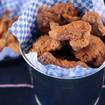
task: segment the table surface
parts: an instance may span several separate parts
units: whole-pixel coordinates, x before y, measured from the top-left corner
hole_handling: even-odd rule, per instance
[[[34,93],[34,89],[33,88],[25,87],[21,87],[19,88],[0,88],[0,105],[37,105],[35,101]],[[12,67],[10,66],[5,66],[9,69],[4,69],[4,65],[3,67],[4,64],[0,64],[3,66],[0,66],[0,83],[11,83],[14,79],[14,83],[16,83],[16,81],[20,83],[22,82],[23,84],[23,82],[27,83],[31,83],[30,78],[30,77],[27,65],[23,59],[22,59],[18,62],[20,63],[15,64],[14,62],[14,68],[13,66],[11,71],[9,67]],[[99,102],[98,105],[105,105],[105,90],[104,88]],[[16,64],[17,68],[18,69],[14,69]]]

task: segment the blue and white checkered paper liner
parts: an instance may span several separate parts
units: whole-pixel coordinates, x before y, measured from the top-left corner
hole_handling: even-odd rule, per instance
[[[39,8],[40,7],[44,5],[44,6],[46,5],[50,7],[54,5],[55,4],[63,2],[70,2],[74,4],[74,5],[80,12],[81,13],[88,11],[95,11],[99,13],[103,18],[104,21],[105,17],[104,10],[105,12],[104,1],[102,0],[39,0],[31,0],[29,5],[25,11],[22,14],[19,18],[12,26],[10,29],[10,31],[16,36],[19,41],[21,45],[23,53],[24,52],[28,50],[28,48],[32,45],[33,39],[33,35],[34,37],[36,36],[38,31],[36,21],[37,12]],[[78,66],[76,68],[72,68],[68,69],[59,67],[54,65],[44,65],[39,62],[37,58],[37,54],[35,53],[30,53],[26,54],[23,54],[24,57],[29,64],[31,64],[32,67],[37,68],[38,71],[46,75],[51,76],[58,78],[63,78],[80,77],[93,73],[103,68],[105,64],[105,63],[100,67],[96,69],[90,68],[85,68]]]
[[[11,16],[19,16],[17,15],[21,14],[21,11],[22,13],[25,7],[26,5],[27,7],[28,0],[0,0],[0,16],[2,16],[4,14],[5,10],[10,10],[11,12]],[[14,58],[18,56],[18,55],[13,52],[12,49],[11,49],[7,47],[3,49],[0,53],[0,61],[2,61],[5,57]]]

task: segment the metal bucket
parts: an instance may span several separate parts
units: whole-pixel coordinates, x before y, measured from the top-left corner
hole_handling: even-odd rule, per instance
[[[96,105],[97,101],[98,100],[102,89],[103,79],[103,75],[104,69],[103,69],[85,77],[70,79],[60,79],[52,77],[50,77],[39,72],[38,71],[36,67],[32,67],[34,66],[29,62],[25,56],[21,49],[21,53],[23,57],[26,61],[32,68],[31,68],[33,76],[34,84],[35,90],[34,88],[35,94],[35,98],[37,102],[37,105]]]

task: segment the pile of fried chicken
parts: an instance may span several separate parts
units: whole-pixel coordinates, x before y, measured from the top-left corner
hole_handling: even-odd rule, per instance
[[[57,4],[49,8],[50,7],[43,7],[39,8],[38,12],[37,21],[40,32],[41,33],[39,38],[37,38],[33,44],[31,49],[28,51],[33,52],[37,52],[39,61],[44,64],[53,64],[61,67],[68,68],[72,68],[77,66],[78,65],[82,66],[83,67],[99,67],[105,60],[105,45],[104,41],[105,33],[105,27],[102,20],[101,16],[98,13],[94,12],[85,12],[82,16],[78,16],[78,12],[76,8],[74,7],[72,3],[59,3],[61,4]]]
[[[10,18],[10,12],[8,11],[6,11],[4,15],[1,17],[0,18],[0,52],[6,47],[8,47],[12,49],[16,54],[19,54],[19,44],[15,37],[10,33],[8,32],[8,28],[12,26],[10,25],[12,25],[15,20],[16,22],[17,17],[14,17]]]

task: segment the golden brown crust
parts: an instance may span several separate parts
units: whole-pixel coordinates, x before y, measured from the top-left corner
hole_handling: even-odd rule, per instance
[[[74,50],[78,50],[82,48],[87,46],[89,43],[90,37],[91,27],[89,23],[85,22],[80,20],[81,21],[75,21],[70,23],[66,25],[61,26],[57,25],[56,24],[52,22],[50,23],[51,27],[51,31],[49,31],[49,36],[54,39],[57,40],[63,41],[66,40],[70,40],[70,44]]]
[[[45,64],[52,64],[62,67],[67,68],[71,68],[75,67],[79,65],[79,66],[88,67],[86,64],[80,61],[71,61],[58,59],[54,57],[51,53],[47,52],[45,53],[41,56],[39,58],[40,61]]]
[[[103,24],[102,19],[98,13],[94,12],[87,12],[83,15],[82,20],[83,20],[90,23],[92,26],[92,33],[95,35],[100,36],[102,36],[100,37],[105,36],[105,26]]]
[[[80,50],[81,51],[74,52],[76,57],[82,61],[86,63],[89,63],[95,66],[99,66],[100,65],[104,62],[105,58],[105,45],[99,37],[93,36],[91,35],[90,43],[88,47],[87,45],[87,47]]]
[[[53,39],[51,39],[48,35],[44,35],[44,36],[39,37],[34,43],[31,50],[33,52],[37,52],[39,56],[43,54],[44,52],[53,51],[61,48],[62,46],[60,42],[61,41],[57,41]]]
[[[57,22],[60,24],[64,24],[63,23],[62,15],[65,14],[67,14],[71,16],[76,16],[77,14],[75,7],[70,3],[62,3],[58,4],[50,8],[46,7],[41,7],[38,12],[37,21],[39,28],[43,35],[44,34],[48,33],[48,32],[50,29],[49,23],[52,21]]]
[[[77,16],[71,16],[67,14],[64,14],[62,15],[66,22],[67,23],[69,23],[75,21],[81,20],[81,18]]]
[[[11,47],[9,48],[13,49],[14,52],[19,53],[19,47],[18,49],[19,45],[18,47],[18,42],[15,38],[8,30],[8,29],[13,23],[17,18],[18,17],[12,17],[11,19],[9,18],[10,14],[9,10],[8,12],[7,10],[4,15],[0,18],[0,52],[6,47]]]
[[[77,11],[73,4],[71,3],[62,3],[54,5],[51,9],[55,14],[63,16],[61,15],[66,14],[67,14],[71,16],[76,16],[77,15]]]
[[[46,52],[44,53],[40,56],[39,57],[39,61],[45,64],[50,64],[59,65],[60,63],[50,52]]]
[[[0,38],[0,51],[2,51],[5,46],[6,48],[6,40],[2,38],[1,40]]]

